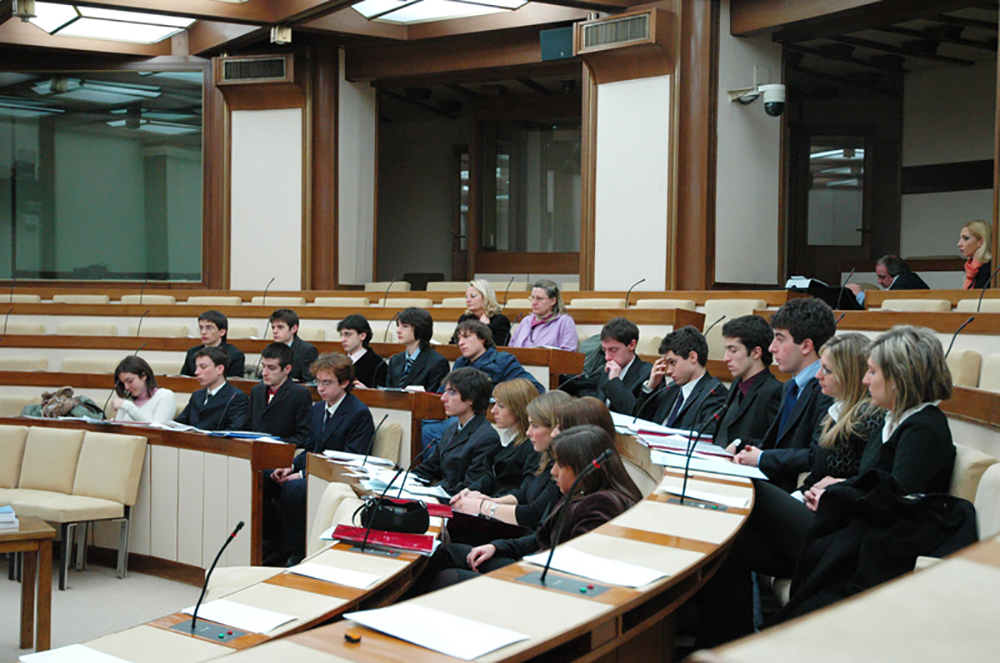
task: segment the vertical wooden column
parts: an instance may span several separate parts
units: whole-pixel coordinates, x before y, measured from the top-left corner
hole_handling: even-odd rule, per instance
[[[338,263],[339,247],[337,209],[338,211],[338,80],[339,52],[336,45],[324,44],[314,49],[310,80],[312,147],[310,163],[311,215],[308,226],[310,256],[308,286],[313,289],[336,289],[339,279]]]
[[[596,188],[595,189],[597,160],[596,150],[597,130],[597,85],[587,65],[582,66],[581,87],[582,91],[581,130],[581,196],[580,269],[579,273],[581,290],[589,290],[593,288],[595,276]]]
[[[222,93],[216,86],[215,68],[206,61],[203,83],[203,159],[202,270],[202,285],[210,289],[228,289],[230,269],[230,203],[230,183],[229,116]]]
[[[996,114],[994,136],[994,174],[993,197],[992,240],[992,252],[994,263],[1000,262],[1000,238],[997,233],[1000,229],[1000,184],[1000,53],[998,53],[998,76],[995,102]]]

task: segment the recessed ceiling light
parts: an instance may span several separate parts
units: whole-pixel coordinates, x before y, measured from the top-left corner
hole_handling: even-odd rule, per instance
[[[194,23],[195,19],[171,16],[69,5],[39,2],[36,6],[36,16],[29,21],[51,35],[150,44],[157,43],[182,31]]]

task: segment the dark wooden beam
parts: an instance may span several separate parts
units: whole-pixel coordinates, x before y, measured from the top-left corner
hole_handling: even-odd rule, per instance
[[[915,48],[911,49],[860,38],[843,36],[831,38],[835,41],[863,48],[885,52],[906,57],[915,57],[950,64],[965,66],[975,65],[974,61],[965,59],[939,55],[935,53],[925,52]]]
[[[382,90],[381,94],[400,102],[412,105],[432,114],[452,120],[458,119],[458,116],[440,109],[430,104],[387,90]]]
[[[991,31],[998,32],[998,24],[995,22],[990,22],[954,16],[944,15],[940,15],[931,19],[945,24]]]
[[[788,50],[818,57],[829,60],[844,62],[873,69],[881,72],[892,71],[896,71],[907,73],[908,70],[899,68],[891,69],[878,63],[853,56],[853,49],[839,53],[825,49],[820,49],[812,48],[798,44],[789,44],[785,46]]]
[[[789,67],[791,71],[818,79],[830,82],[838,85],[842,85],[870,92],[896,97],[902,96],[900,91],[886,89],[879,86],[860,82],[848,78],[814,70],[807,67],[797,66],[795,67]]]
[[[517,82],[529,89],[544,95],[550,95],[554,94],[554,91],[531,79],[517,79]]]
[[[445,86],[450,89],[469,98],[476,99],[481,95],[477,92],[468,88],[458,84],[452,84]]]
[[[212,21],[198,21],[187,30],[188,40],[188,49],[191,54],[206,56],[214,55],[226,50],[233,51],[246,46],[250,43],[267,39],[269,29],[261,26]]]
[[[998,51],[996,42],[983,42],[964,38],[960,36],[961,26],[953,26],[959,28],[957,36],[946,32],[937,30],[937,27],[949,27],[947,26],[939,26],[922,30],[916,30],[895,26],[884,26],[875,29],[877,31],[904,36],[935,41],[939,43],[947,43],[994,52]]]

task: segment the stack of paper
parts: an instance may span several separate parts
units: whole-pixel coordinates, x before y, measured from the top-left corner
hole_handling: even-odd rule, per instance
[[[246,631],[265,634],[286,623],[298,618],[295,616],[250,606],[225,599],[219,599],[202,604],[198,612],[198,618]],[[194,606],[182,610],[187,614],[193,614]]]
[[[666,574],[653,569],[589,554],[565,545],[557,547],[552,557],[551,568],[603,583],[629,587],[642,587],[663,578]],[[547,550],[523,558],[524,561],[544,567],[551,552]]]
[[[690,460],[689,470],[732,476],[761,479],[768,479],[757,467],[745,465],[739,465],[729,461],[718,459],[706,459],[694,458]],[[658,465],[683,470],[688,460],[682,455],[666,453],[654,450],[651,454],[651,462]]]
[[[6,506],[0,507],[0,531],[18,530],[19,526],[19,521],[12,507],[8,505]]]

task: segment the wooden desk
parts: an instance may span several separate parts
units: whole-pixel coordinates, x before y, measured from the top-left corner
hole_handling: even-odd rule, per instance
[[[20,648],[24,649],[34,647],[38,651],[49,650],[51,643],[52,542],[56,530],[40,519],[32,516],[20,516],[18,530],[0,532],[0,553],[22,553]],[[37,618],[36,613],[36,584],[37,588]]]
[[[866,304],[869,308],[885,306],[886,302],[896,299],[949,300],[954,307],[959,301],[969,299],[978,299],[981,294],[981,290],[948,289],[950,290],[897,290],[893,291],[873,290],[866,291]],[[1000,298],[1000,289],[987,289],[983,298],[984,300]]]

